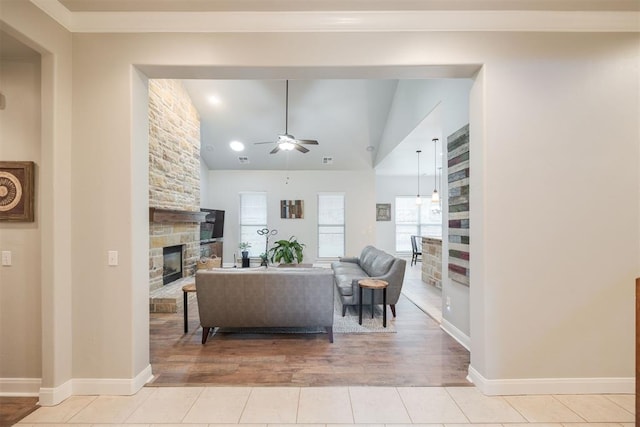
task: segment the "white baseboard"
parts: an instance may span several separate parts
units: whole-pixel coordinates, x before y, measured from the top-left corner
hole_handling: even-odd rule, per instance
[[[58,404],[73,395],[73,380],[69,380],[59,386],[54,388],[40,388],[39,397],[39,404],[42,406],[53,406]]]
[[[73,395],[131,395],[137,392],[148,382],[153,378],[151,365],[149,365],[133,379],[93,379],[82,378],[70,380],[58,387],[52,388],[39,388],[40,406],[53,406],[58,404]],[[37,391],[34,395],[38,395]]]
[[[630,394],[635,393],[635,377],[625,378],[557,378],[509,379],[493,380],[485,378],[476,370],[469,365],[469,379],[484,395],[525,395],[548,394]]]
[[[461,331],[452,324],[443,318],[440,325],[441,329],[445,331],[449,335],[453,338],[465,348],[469,351],[471,351],[471,344],[470,337]]]
[[[138,391],[153,377],[152,372],[151,365],[149,365],[140,373],[132,379],[94,379],[90,378],[78,379],[73,379],[73,395],[130,395],[134,394]]]
[[[41,378],[0,378],[0,396],[19,397],[38,396],[41,385]]]

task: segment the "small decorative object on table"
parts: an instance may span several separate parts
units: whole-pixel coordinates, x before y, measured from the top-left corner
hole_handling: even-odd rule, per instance
[[[200,258],[200,259],[197,264],[197,268],[198,270],[202,269],[219,268],[221,267],[221,258],[215,257],[215,256],[210,258],[204,257]]]
[[[260,255],[261,261],[261,266],[265,266],[265,268],[268,264],[267,253],[268,255],[269,250],[268,245],[269,247],[269,237],[277,235],[278,231],[275,229],[269,230],[268,228],[264,228],[262,229],[257,231],[257,235],[265,236],[265,251],[264,253]]]
[[[249,254],[248,250],[251,246],[252,245],[248,242],[241,242],[238,246],[241,251],[242,257],[242,267],[244,268],[249,267],[250,262],[249,259]]]

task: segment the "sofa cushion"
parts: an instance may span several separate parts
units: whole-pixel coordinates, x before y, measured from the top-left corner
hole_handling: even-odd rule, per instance
[[[377,255],[373,261],[366,271],[372,277],[376,277],[381,276],[387,273],[391,267],[394,261],[394,258],[391,254],[382,253]]]

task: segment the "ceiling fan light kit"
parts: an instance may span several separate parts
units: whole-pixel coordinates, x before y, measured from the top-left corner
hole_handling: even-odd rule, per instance
[[[280,151],[289,151],[296,150],[306,154],[309,150],[301,145],[319,145],[318,140],[297,139],[292,135],[288,133],[288,89],[289,83],[287,79],[286,82],[285,121],[285,134],[278,135],[278,139],[275,141],[276,147],[269,154],[274,154]],[[271,144],[274,142],[258,142],[257,144]]]

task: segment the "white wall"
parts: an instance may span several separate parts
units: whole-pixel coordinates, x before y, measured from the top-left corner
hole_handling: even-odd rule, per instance
[[[391,203],[391,221],[376,221],[376,246],[385,251],[392,254],[396,254],[395,245],[395,196],[416,196],[417,188],[417,176],[382,176],[378,175],[376,178],[376,203]],[[426,183],[433,183],[433,176],[421,176],[420,180],[421,184],[421,188],[429,188]]]
[[[304,252],[304,262],[317,262],[317,195],[322,192],[342,192],[345,196],[345,255],[358,255],[366,244],[375,244],[375,188],[373,171],[234,171],[218,170],[209,172],[209,192],[207,196],[211,208],[225,210],[224,252],[223,257],[225,265],[233,263],[233,254],[238,254],[239,232],[239,192],[267,191],[268,228],[278,230],[277,239],[287,239],[293,235],[302,243],[306,245]],[[279,200],[304,200],[304,219],[280,219]],[[270,240],[270,246],[274,239]]]
[[[40,405],[48,405],[60,401],[69,395],[72,366],[71,347],[72,343],[71,234],[71,149],[71,35],[29,2],[5,0],[0,9],[0,18],[4,30],[41,54],[41,106],[40,163],[37,169],[36,196],[36,211],[39,216],[38,225],[40,229],[40,301],[30,301],[17,304],[17,309],[28,313],[33,306],[40,306],[41,329],[28,331],[41,339],[41,380],[35,382],[14,372],[10,374],[9,392],[40,394]],[[16,351],[18,356],[30,361],[32,356],[21,353],[22,347],[10,348],[6,351]],[[38,123],[20,121],[17,125],[24,127],[38,126]],[[13,142],[4,140],[0,142],[2,149]],[[1,342],[11,342],[7,337],[1,336]]]
[[[472,141],[472,158],[479,157],[482,170],[472,171],[471,196],[481,200],[480,222],[472,211],[472,222],[483,239],[472,245],[472,273],[481,295],[471,290],[472,371],[482,391],[555,392],[562,387],[584,392],[586,382],[590,391],[633,389],[634,361],[634,277],[640,275],[639,129],[638,34],[606,33],[432,33],[390,32],[386,33],[208,34],[73,34],[73,73],[67,68],[69,57],[64,39],[55,49],[61,56],[43,60],[43,110],[51,115],[43,120],[43,163],[45,187],[43,245],[49,259],[43,261],[43,379],[51,396],[73,391],[66,383],[72,365],[74,378],[82,379],[83,392],[103,392],[109,384],[136,386],[148,341],[148,326],[139,320],[148,306],[133,294],[146,280],[131,266],[149,262],[139,242],[145,233],[131,226],[144,220],[146,193],[132,172],[144,164],[134,149],[144,143],[132,132],[132,88],[138,84],[132,75],[132,64],[150,64],[143,68],[150,77],[185,77],[186,71],[216,76],[233,76],[242,71],[247,78],[283,77],[302,72],[310,78],[324,77],[328,66],[335,75],[341,66],[366,72],[367,67],[380,67],[391,76],[401,77],[403,67],[428,64],[484,64],[481,92],[482,137]],[[35,15],[29,2],[4,1],[2,19],[24,36],[48,46],[59,40],[51,22]],[[107,249],[121,250],[121,266],[106,268]],[[67,83],[73,74],[73,116]],[[601,218],[599,233],[592,233],[595,218]],[[74,358],[66,351],[73,337]],[[152,64],[175,65],[171,70]],[[67,132],[72,117],[73,135]],[[596,194],[601,203],[591,203]]]
[[[40,266],[41,224],[41,214],[40,203],[35,202],[35,222],[0,222],[0,250],[12,252],[12,266],[0,266],[0,342],[4,343],[0,348],[0,394],[4,391],[4,379],[15,377],[29,379],[39,387],[42,364],[40,290],[41,274]],[[41,133],[40,62],[39,58],[3,58],[0,62],[0,92],[6,97],[6,108],[0,111],[0,158],[4,161],[35,161],[36,193],[41,189],[40,169],[41,158],[40,131]]]

